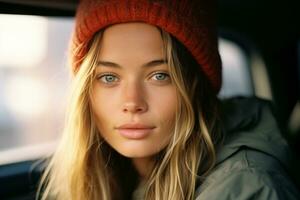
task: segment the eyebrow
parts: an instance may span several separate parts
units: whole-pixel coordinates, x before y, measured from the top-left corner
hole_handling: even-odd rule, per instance
[[[168,63],[167,62],[167,61],[163,59],[159,59],[157,60],[153,60],[141,66],[144,67],[151,67],[158,66],[164,64]],[[97,62],[97,66],[111,67],[116,68],[122,68],[122,66],[116,63],[115,63],[108,61],[104,61],[100,60],[98,61]]]

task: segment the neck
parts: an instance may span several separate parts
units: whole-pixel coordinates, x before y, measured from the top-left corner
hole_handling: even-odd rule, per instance
[[[141,181],[146,180],[148,178],[149,178],[151,170],[152,170],[154,163],[153,159],[148,157],[149,158],[132,158],[132,162],[134,166],[139,174],[140,178]]]

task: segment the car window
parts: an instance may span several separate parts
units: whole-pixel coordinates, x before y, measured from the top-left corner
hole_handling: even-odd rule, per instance
[[[64,121],[65,106],[68,98],[68,88],[70,80],[68,73],[67,58],[67,52],[70,36],[73,26],[73,18],[29,16],[19,15],[7,15],[1,14],[0,19],[0,121],[0,164],[15,162],[25,160],[35,159],[50,153],[54,150],[61,135]],[[234,95],[253,95],[253,90],[249,68],[249,62],[246,55],[240,47],[232,41],[220,37],[220,51],[223,62],[223,86],[219,96],[226,97]]]
[[[253,95],[253,87],[251,77],[250,69],[251,71],[249,59],[243,49],[239,45],[234,42],[227,39],[221,38],[219,41],[219,50],[221,57],[223,66],[222,71],[222,87],[219,96],[223,98],[238,95],[250,96]]]
[[[0,15],[0,113],[0,163],[14,162],[16,160],[34,158],[49,152],[54,147],[62,129],[64,120],[63,116],[69,79],[67,64],[67,56],[66,51],[68,46],[70,34],[73,26],[73,18],[62,18],[16,15]]]

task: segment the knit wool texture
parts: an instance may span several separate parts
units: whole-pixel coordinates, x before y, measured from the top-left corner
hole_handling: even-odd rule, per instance
[[[216,15],[215,10],[216,4],[215,0],[81,0],[78,6],[75,19],[75,27],[71,41],[71,52],[70,59],[73,72],[76,73],[84,57],[88,50],[88,44],[96,32],[110,25],[129,22],[144,22],[159,27],[177,38],[189,51],[193,56],[210,82],[216,93],[219,92],[221,85],[221,61],[218,49],[218,40],[215,19]]]

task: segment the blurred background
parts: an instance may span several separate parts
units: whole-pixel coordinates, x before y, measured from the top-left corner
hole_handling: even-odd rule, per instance
[[[67,60],[67,51],[70,35],[73,25],[73,20],[70,18],[62,18],[33,16],[11,15],[2,14],[0,17],[0,118],[0,164],[21,160],[25,160],[31,157],[37,158],[53,150],[56,141],[61,134],[64,121],[64,111],[67,98],[67,89],[70,81],[68,73]]]

